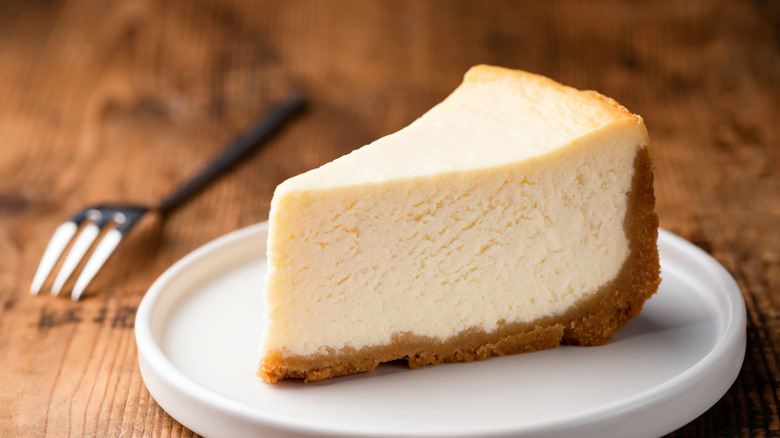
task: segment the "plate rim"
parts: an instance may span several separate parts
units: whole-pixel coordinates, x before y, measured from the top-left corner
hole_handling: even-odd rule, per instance
[[[169,284],[192,263],[215,252],[224,251],[246,239],[268,232],[268,221],[251,225],[225,234],[195,249],[176,262],[160,275],[149,288],[137,310],[135,322],[135,334],[139,364],[143,381],[153,398],[170,414],[169,410],[158,399],[156,393],[173,390],[198,404],[222,410],[224,414],[233,416],[276,431],[311,435],[320,434],[347,436],[379,436],[387,433],[342,426],[273,414],[251,407],[202,386],[196,381],[183,374],[167,357],[155,338],[151,324],[153,311]],[[730,307],[726,325],[722,329],[719,339],[706,355],[687,369],[662,383],[625,398],[570,415],[563,419],[548,419],[517,427],[509,427],[478,432],[482,436],[506,436],[518,434],[540,434],[568,430],[612,419],[643,409],[650,403],[661,403],[669,397],[668,393],[680,394],[694,387],[707,376],[705,370],[716,368],[737,351],[739,361],[732,364],[725,389],[695,416],[677,425],[674,430],[693,420],[715,404],[735,381],[744,360],[746,337],[746,308],[740,289],[733,277],[718,261],[701,249],[679,236],[659,228],[658,246],[668,247],[681,253],[683,259],[692,260],[718,276],[710,280],[717,283]],[[448,436],[472,436],[476,431],[463,431],[463,433],[447,433]],[[416,436],[439,435],[432,432],[412,434]],[[165,381],[171,388],[158,388]],[[223,271],[227,266],[220,266],[217,272]],[[188,429],[193,426],[183,423]]]

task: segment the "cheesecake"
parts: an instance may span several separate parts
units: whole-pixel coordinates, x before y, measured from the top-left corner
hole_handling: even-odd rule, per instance
[[[642,118],[595,91],[581,91],[531,73],[484,65],[471,68],[456,91],[408,126],[322,166],[285,181],[275,189],[270,211],[265,284],[265,322],[258,375],[268,382],[291,378],[312,381],[373,370],[382,362],[403,360],[412,368],[444,362],[460,362],[547,349],[564,345],[597,346],[608,342],[616,330],[638,315],[645,301],[656,291],[660,281],[652,162],[648,134]]]

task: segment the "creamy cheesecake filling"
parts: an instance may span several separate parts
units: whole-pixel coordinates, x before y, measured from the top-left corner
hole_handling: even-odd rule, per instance
[[[622,226],[629,238],[629,253],[616,278],[603,284],[593,293],[581,298],[561,314],[528,322],[498,322],[496,330],[489,332],[476,328],[470,328],[444,340],[439,340],[406,332],[395,333],[389,344],[364,346],[358,349],[347,347],[336,349],[323,347],[316,354],[299,355],[278,351],[267,352],[258,374],[271,383],[283,378],[298,378],[314,381],[342,375],[373,370],[379,363],[399,359],[406,360],[412,368],[443,362],[479,360],[495,356],[535,351],[556,347],[562,344],[577,345],[600,345],[608,341],[617,329],[639,314],[646,299],[655,293],[660,282],[658,253],[656,247],[658,219],[654,212],[653,175],[649,147],[639,149],[634,161],[634,172],[630,191],[627,196],[627,212]]]
[[[273,261],[266,285],[267,319],[263,349],[286,355],[302,356],[336,350],[388,344],[399,331],[442,341],[472,328],[491,333],[504,321],[529,322],[564,312],[578,300],[616,277],[629,253],[628,239],[622,225],[631,184],[633,163],[641,135],[625,135],[631,124],[608,125],[595,134],[580,138],[539,157],[475,172],[460,171],[423,178],[392,180],[381,183],[316,190],[290,191],[273,199],[268,259]]]

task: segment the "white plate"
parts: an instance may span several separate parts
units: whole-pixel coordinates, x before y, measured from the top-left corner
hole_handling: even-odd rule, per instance
[[[713,258],[682,239],[662,230],[659,240],[663,277],[659,292],[647,302],[640,316],[621,329],[605,347],[570,347],[469,363],[436,365],[412,371],[398,364],[383,364],[374,372],[306,384],[295,381],[268,385],[255,376],[262,325],[262,279],[265,271],[266,223],[235,231],[204,246],[177,262],[152,285],[138,310],[135,329],[141,371],[145,383],[155,400],[178,421],[201,435],[219,437],[332,435],[337,436],[466,436],[603,437],[658,436],[673,431],[702,414],[722,397],[736,378],[744,357],[746,337],[744,300],[733,278]]]

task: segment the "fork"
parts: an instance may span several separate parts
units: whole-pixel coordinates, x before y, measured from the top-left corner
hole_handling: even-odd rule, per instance
[[[275,107],[252,128],[234,140],[223,153],[206,166],[203,170],[156,206],[124,204],[101,204],[82,209],[57,228],[47,246],[34,276],[30,291],[32,295],[37,295],[66,248],[80,230],[52,285],[51,291],[54,296],[59,295],[63,287],[99,236],[103,234],[72,288],[71,299],[77,301],[91,281],[124,238],[141,218],[152,212],[158,213],[163,217],[177,208],[193,195],[246,157],[274,134],[285,123],[302,109],[306,101],[302,94],[295,94]]]

